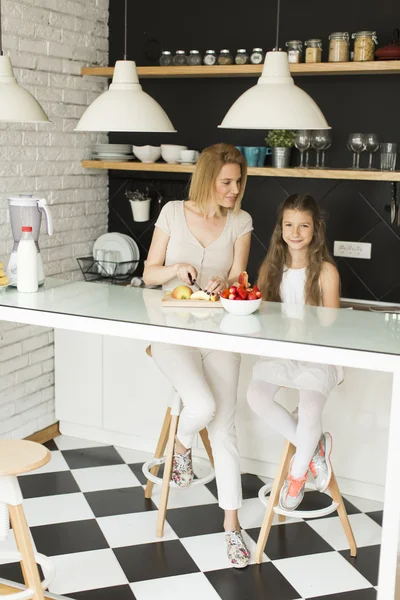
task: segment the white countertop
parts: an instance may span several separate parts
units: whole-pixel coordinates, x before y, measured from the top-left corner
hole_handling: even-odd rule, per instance
[[[389,355],[400,356],[400,315],[394,314],[365,312],[345,309],[332,309],[312,307],[299,307],[277,303],[263,302],[258,312],[246,317],[238,317],[216,308],[161,308],[162,291],[84,282],[70,282],[49,278],[37,293],[29,294],[18,293],[15,288],[9,287],[0,293],[0,320],[12,320],[14,313],[15,321],[24,322],[23,311],[32,313],[27,321],[54,327],[67,328],[63,316],[94,320],[101,320],[116,324],[145,326],[148,331],[153,327],[165,327],[184,332],[196,334],[218,334],[222,337],[233,336],[237,339],[282,342]],[[32,315],[37,311],[42,315]]]

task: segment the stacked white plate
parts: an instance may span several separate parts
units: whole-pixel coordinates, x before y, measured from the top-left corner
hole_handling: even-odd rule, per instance
[[[133,160],[134,156],[132,152],[132,145],[128,144],[96,144],[91,147],[92,153],[92,159],[99,160],[104,160],[116,162],[126,162],[130,160]]]
[[[119,233],[108,233],[99,237],[95,242],[93,248],[93,257],[96,258],[98,249],[106,252],[109,251],[115,251],[119,252],[119,262],[124,263],[128,263],[134,261],[139,261],[140,257],[139,249],[135,241],[130,236]],[[138,263],[122,265],[116,269],[116,274],[123,275],[127,274],[130,270],[132,274],[136,269]]]

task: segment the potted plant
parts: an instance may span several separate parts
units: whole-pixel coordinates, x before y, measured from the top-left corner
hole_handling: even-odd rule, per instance
[[[145,192],[141,192],[138,190],[131,191],[129,190],[124,193],[129,200],[131,205],[132,213],[134,221],[139,222],[144,222],[149,220],[150,216],[150,207],[151,199],[148,188],[146,188]]]
[[[272,166],[276,168],[284,168],[289,166],[291,153],[296,137],[296,133],[291,130],[270,130],[265,140],[267,146],[272,148]]]

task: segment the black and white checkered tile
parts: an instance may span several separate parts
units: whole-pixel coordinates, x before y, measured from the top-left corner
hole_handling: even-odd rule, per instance
[[[225,552],[222,513],[217,504],[215,482],[183,490],[171,489],[164,539],[160,540],[155,534],[159,489],[155,488],[152,500],[144,499],[141,465],[149,456],[140,452],[62,436],[47,444],[52,453],[51,463],[33,473],[20,477],[26,515],[37,551],[51,557],[56,569],[56,576],[50,588],[51,592],[79,600],[243,600],[374,600],[376,596],[383,505],[377,502],[353,497],[346,497],[347,510],[359,549],[357,559],[350,558],[346,539],[336,513],[323,519],[311,520],[290,519],[284,524],[275,524],[272,528],[262,564],[236,570],[228,566]],[[264,510],[256,495],[264,482],[254,475],[243,475],[244,504],[239,515],[250,550],[254,550]],[[0,578],[22,582],[19,564],[0,565]],[[329,499],[316,492],[308,492],[302,509],[318,508]],[[6,543],[7,549],[16,549],[12,531]]]

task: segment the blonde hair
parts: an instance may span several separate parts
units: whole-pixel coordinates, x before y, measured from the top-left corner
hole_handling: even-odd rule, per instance
[[[320,279],[322,267],[324,262],[335,264],[327,247],[325,233],[325,224],[319,206],[314,198],[309,195],[292,194],[279,206],[277,222],[272,235],[267,255],[262,264],[259,271],[257,284],[260,289],[264,300],[282,302],[280,288],[284,269],[291,266],[291,257],[287,246],[282,237],[282,223],[285,210],[297,210],[311,214],[314,226],[313,238],[308,248],[308,258],[307,275],[305,287],[305,300],[306,304],[318,306],[321,300]]]
[[[241,172],[241,179],[239,192],[232,211],[239,212],[241,201],[243,197],[247,179],[247,164],[245,158],[242,153],[230,144],[220,143],[207,147],[202,151],[191,179],[188,197],[198,208],[201,214],[206,215],[210,203],[215,193],[215,184],[218,176],[224,165],[231,164],[239,164]],[[219,207],[218,212],[222,213],[224,210]]]

